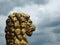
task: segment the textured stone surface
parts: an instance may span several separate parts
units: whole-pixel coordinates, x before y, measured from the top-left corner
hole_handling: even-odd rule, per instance
[[[6,32],[5,36],[6,40],[6,45],[28,45],[28,42],[26,38],[26,35],[31,36],[33,32],[34,30],[35,32],[35,26],[33,25],[31,19],[30,21],[30,16],[28,14],[15,12],[11,14],[10,14],[7,19],[6,21],[5,34]]]

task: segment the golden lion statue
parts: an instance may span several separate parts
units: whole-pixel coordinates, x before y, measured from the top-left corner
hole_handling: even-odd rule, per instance
[[[30,21],[30,16],[28,14],[15,12],[11,14],[10,14],[7,19],[6,21],[5,34],[6,32],[5,36],[6,40],[6,45],[28,45],[28,42],[26,38],[26,35],[31,36],[33,32],[34,30],[35,32],[35,26],[33,25],[31,19]]]

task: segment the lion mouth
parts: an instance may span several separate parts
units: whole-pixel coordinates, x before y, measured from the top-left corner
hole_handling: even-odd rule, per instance
[[[25,33],[29,36],[31,36],[33,34],[31,33]]]
[[[26,32],[27,35],[30,36],[32,35],[33,31],[30,31]]]

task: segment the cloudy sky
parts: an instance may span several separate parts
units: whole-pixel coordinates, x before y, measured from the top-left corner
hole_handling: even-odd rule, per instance
[[[9,13],[16,12],[22,12],[26,13],[30,15],[32,22],[33,20],[33,25],[34,23],[36,27],[36,31],[34,31],[33,35],[31,37],[27,37],[30,45],[60,45],[60,0],[0,0],[0,45],[6,45],[5,39],[4,35],[5,37],[4,27],[5,29],[5,22],[7,18]]]

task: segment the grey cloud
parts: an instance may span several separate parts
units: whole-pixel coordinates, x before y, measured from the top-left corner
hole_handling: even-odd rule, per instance
[[[43,45],[45,43],[53,43],[54,41],[53,42],[52,37],[49,37],[51,36],[47,33],[46,33],[40,32],[42,33],[34,34],[29,38],[28,37],[29,43],[31,45]]]
[[[43,28],[51,27],[55,27],[60,25],[60,20],[56,21],[58,20],[55,21],[52,21],[52,22],[49,20],[47,19],[49,18],[45,19],[41,22],[43,23],[39,23],[41,24],[37,26]]]
[[[30,0],[32,1],[36,4],[44,4],[48,3],[48,0]]]
[[[1,42],[0,40],[0,45],[6,45],[6,44],[5,40],[6,42],[5,38],[5,34],[1,33],[3,34],[0,34],[0,38]]]
[[[37,15],[41,15],[42,21],[40,22],[39,20],[39,24],[37,26],[40,28],[44,28],[55,27],[60,26],[60,12],[58,10],[58,13],[55,12],[51,13],[47,13],[46,11],[46,14],[45,14],[42,13]],[[39,18],[41,17],[39,16],[38,16]]]
[[[56,34],[57,38],[57,42],[60,42],[60,33],[58,33]]]
[[[51,42],[47,43],[48,42],[41,44],[43,45],[60,45],[60,42],[56,42],[58,43],[54,42],[54,43]]]
[[[55,33],[60,33],[60,26],[58,27],[52,31]]]
[[[4,1],[0,1],[0,14],[2,14],[7,15],[9,12],[10,11],[16,6],[23,6],[33,4],[45,4],[47,2],[44,0],[17,0],[19,1],[15,0],[2,0]]]
[[[14,6],[12,2],[0,2],[0,14],[7,15],[8,13],[11,9],[12,7],[13,9],[13,5]]]

